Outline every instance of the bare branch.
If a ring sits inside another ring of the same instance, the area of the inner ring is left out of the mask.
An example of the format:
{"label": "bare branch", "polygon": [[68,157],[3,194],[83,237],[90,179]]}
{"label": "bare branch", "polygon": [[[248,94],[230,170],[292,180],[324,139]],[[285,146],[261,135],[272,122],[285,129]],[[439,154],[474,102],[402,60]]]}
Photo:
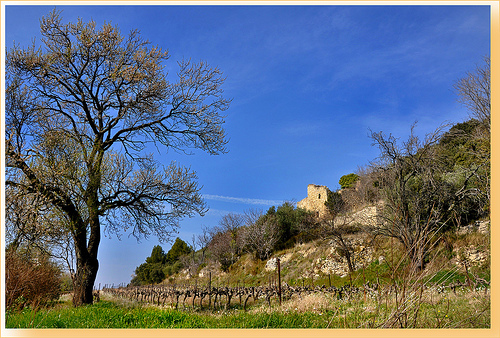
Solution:
{"label": "bare branch", "polygon": [[179,219],[205,213],[206,206],[201,197],[196,175],[191,169],[172,164],[164,169],[149,156],[142,153],[148,143],[179,151],[198,149],[214,154],[225,153],[227,141],[223,128],[224,118],[220,113],[228,109],[229,100],[224,98],[221,88],[224,82],[221,71],[204,63],[180,62],[177,84],[168,82],[164,64],[169,57],[167,52],[143,39],[136,30],[124,38],[116,27],[106,24],[98,29],[94,21],[63,24],[60,12],[54,11],[41,19],[42,48],[36,48],[35,44],[25,49],[14,46],[6,54],[7,85],[6,96],[6,156],[8,185],[20,193],[41,196],[60,213],[52,215],[69,229],[75,249],[76,267],[75,283],[78,287],[74,299],[75,305],[92,302],[92,287],[98,268],[97,255],[102,225],[107,233],[119,235],[121,231],[130,229],[133,236],[140,238],[154,235],[166,241],[177,228]]}

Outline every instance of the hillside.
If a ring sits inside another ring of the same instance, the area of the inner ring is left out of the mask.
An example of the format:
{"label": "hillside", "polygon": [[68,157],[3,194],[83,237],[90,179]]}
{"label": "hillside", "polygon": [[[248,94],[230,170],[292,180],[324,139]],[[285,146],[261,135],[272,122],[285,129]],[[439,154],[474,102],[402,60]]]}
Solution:
{"label": "hillside", "polygon": [[[382,132],[371,132],[371,137],[381,152],[379,162],[339,178],[340,190],[332,191],[326,186],[308,184],[307,197],[295,204],[288,202],[269,208],[266,212],[251,210],[238,214],[229,213],[221,218],[217,227],[203,228],[203,234],[189,244],[177,238],[173,247],[165,254],[159,245],[136,271],[130,287],[154,285],[170,288],[172,298],[178,287],[183,288],[185,297],[195,299],[200,287],[226,296],[228,307],[233,293],[246,294],[240,287],[257,288],[270,299],[278,294],[281,286],[291,290],[297,287],[335,290],[361,287],[389,288],[390,301],[401,302],[412,301],[404,297],[419,292],[417,288],[448,288],[454,292],[458,288],[476,290],[481,287],[488,291],[490,276],[490,239],[489,230],[490,194],[490,158],[489,133],[479,121],[473,119],[453,126],[449,129],[444,125],[421,139],[415,135],[413,125],[407,140],[402,141]],[[403,299],[398,299],[399,292],[403,292]],[[483,297],[486,302],[489,296],[485,293]]]}
{"label": "hillside", "polygon": [[[277,278],[277,259],[280,259],[281,281],[290,285],[340,286],[348,284],[359,285],[369,282],[390,282],[404,265],[400,263],[406,260],[402,246],[393,239],[378,237],[374,239],[368,233],[354,229],[352,233],[346,234],[346,240],[351,243],[353,251],[354,272],[349,274],[348,264],[340,246],[333,239],[316,239],[309,242],[299,243],[290,248],[276,252],[266,260],[261,260],[248,253],[244,254],[226,271],[221,270],[220,264],[212,262],[199,268],[194,272],[189,269],[184,269],[164,280],[161,284],[196,284],[201,285],[207,282],[211,273],[212,285],[249,286],[256,286],[275,283]],[[482,278],[489,281],[490,261],[490,248],[489,221],[479,221],[454,231],[442,234],[432,239],[432,244],[424,274],[431,281],[448,284],[459,280],[466,283],[468,278]],[[370,213],[373,207],[367,207],[350,217],[363,217]],[[466,269],[470,273],[467,278]],[[447,274],[446,279],[441,277]]]}

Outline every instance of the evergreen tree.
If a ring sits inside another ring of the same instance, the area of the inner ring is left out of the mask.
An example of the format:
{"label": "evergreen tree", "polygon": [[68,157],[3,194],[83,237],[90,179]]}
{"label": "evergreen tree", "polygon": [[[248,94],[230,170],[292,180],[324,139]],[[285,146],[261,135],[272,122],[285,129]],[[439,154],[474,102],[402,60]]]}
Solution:
{"label": "evergreen tree", "polygon": [[160,245],[156,245],[153,249],[150,257],[147,258],[146,261],[149,264],[153,264],[157,263],[164,264],[167,262],[167,256]]}
{"label": "evergreen tree", "polygon": [[353,173],[351,173],[347,175],[344,175],[340,178],[339,183],[342,189],[353,187],[354,184],[359,180],[359,176]]}
{"label": "evergreen tree", "polygon": [[176,238],[176,239],[173,245],[166,255],[166,260],[167,264],[173,264],[183,255],[185,255],[191,253],[192,249],[188,246],[186,242],[179,238]]}

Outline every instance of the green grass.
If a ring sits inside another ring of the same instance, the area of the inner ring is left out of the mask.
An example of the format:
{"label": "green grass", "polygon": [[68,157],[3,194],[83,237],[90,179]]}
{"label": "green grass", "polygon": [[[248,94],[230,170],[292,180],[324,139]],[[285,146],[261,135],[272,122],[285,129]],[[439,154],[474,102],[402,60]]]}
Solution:
{"label": "green grass", "polygon": [[[412,277],[404,279],[404,264],[397,270],[391,260],[379,263],[376,259],[365,267],[345,277],[320,275],[314,278],[314,285],[331,284],[338,287],[349,284],[360,287],[366,282],[379,283],[385,287],[370,295],[362,291],[351,299],[337,299],[333,294],[311,295],[284,301],[282,307],[277,306],[277,300],[273,298],[271,310],[263,298],[256,302],[250,301],[248,312],[243,311],[234,297],[230,311],[193,309],[189,307],[179,311],[168,308],[159,308],[102,296],[101,301],[93,305],[73,308],[70,302],[60,302],[38,310],[27,308],[19,312],[7,311],[6,318],[6,328],[327,328],[363,328],[386,327],[439,328],[489,328],[491,320],[489,289],[472,290],[468,287],[438,291],[436,284],[445,286],[458,281],[468,286],[466,272],[447,260],[431,265],[425,277],[421,277],[429,287],[421,298],[413,298],[413,293],[418,296],[420,282],[415,284]],[[247,257],[233,267],[231,273],[223,278],[212,277],[212,286],[233,285],[266,285],[273,273],[264,271],[265,262],[257,261]],[[305,265],[297,258],[283,264],[282,280],[291,285],[309,285],[312,280],[302,278],[298,271],[302,271]],[[469,268],[469,280],[474,276],[490,281],[489,263]],[[484,242],[484,236],[475,235],[461,238],[464,246]],[[399,286],[397,303],[393,289],[389,294],[384,293],[389,286]],[[374,255],[390,257],[383,249]],[[208,280],[199,279],[197,285],[207,285]],[[402,288],[403,284],[409,286],[413,285],[413,289]]]}
{"label": "green grass", "polygon": [[[339,300],[324,294],[315,294],[285,301],[280,308],[274,300],[271,310],[266,304],[257,304],[247,312],[237,308],[226,311],[190,309],[178,310],[122,302],[118,300],[103,300],[92,305],[74,308],[70,302],[60,303],[49,308],[43,308],[36,311],[28,308],[18,312],[7,312],[6,328],[328,328],[372,328],[381,327],[391,322],[391,318],[405,318],[404,327],[427,328],[490,328],[490,295],[483,292],[471,292],[465,289],[455,293],[436,293],[428,294],[417,304],[410,304],[397,310],[392,299],[377,298],[377,296],[367,297],[361,294],[348,300]],[[402,324],[395,321],[389,326],[398,327]]]}
{"label": "green grass", "polygon": [[[456,271],[443,270],[436,273],[429,281],[431,283],[439,283],[450,284],[456,282],[464,283],[467,281],[466,276],[465,274],[456,272]],[[473,278],[472,276],[469,277]]]}
{"label": "green grass", "polygon": [[74,308],[67,306],[36,311],[30,309],[26,309],[18,313],[7,314],[6,328],[302,328],[306,327],[313,328],[326,327],[327,323],[325,317],[312,313],[286,313],[274,312],[246,313],[240,310],[201,313],[177,311],[170,309],[163,309],[152,307],[139,307],[129,308],[120,306],[110,301],[102,301],[93,305]]}

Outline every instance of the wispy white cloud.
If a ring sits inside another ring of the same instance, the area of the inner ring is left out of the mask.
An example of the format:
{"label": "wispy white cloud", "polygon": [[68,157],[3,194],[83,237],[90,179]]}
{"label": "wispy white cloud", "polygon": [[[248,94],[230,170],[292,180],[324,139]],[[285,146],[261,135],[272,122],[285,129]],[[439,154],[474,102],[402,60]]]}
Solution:
{"label": "wispy white cloud", "polygon": [[210,208],[206,214],[205,215],[205,216],[222,217],[226,215],[232,213],[236,213],[233,211],[228,210],[214,209]]}
{"label": "wispy white cloud", "polygon": [[203,197],[208,200],[221,201],[226,202],[243,204],[260,205],[269,205],[267,206],[277,205],[281,204],[284,201],[272,200],[256,199],[248,198],[244,198],[224,196],[216,195],[204,194]]}

